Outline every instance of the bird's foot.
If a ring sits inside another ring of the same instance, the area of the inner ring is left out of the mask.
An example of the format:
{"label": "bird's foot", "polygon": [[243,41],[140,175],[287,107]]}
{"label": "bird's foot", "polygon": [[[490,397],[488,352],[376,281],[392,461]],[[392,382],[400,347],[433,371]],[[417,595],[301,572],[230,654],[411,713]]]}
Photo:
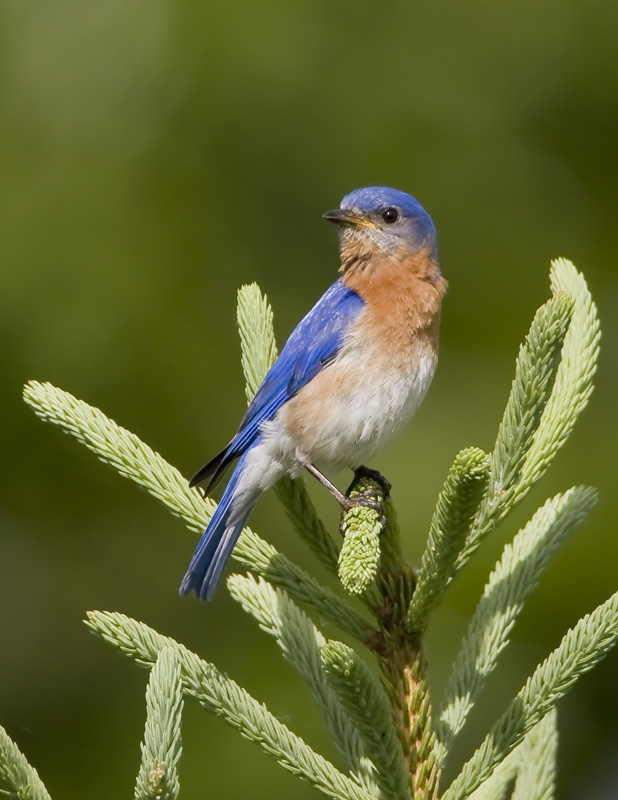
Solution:
{"label": "bird's foot", "polygon": [[339,501],[343,511],[346,512],[355,507],[367,507],[381,512],[382,505],[379,499],[376,499],[375,495],[369,490],[366,495],[362,494],[352,497],[346,495],[342,495]]}
{"label": "bird's foot", "polygon": [[339,501],[344,514],[353,507],[366,507],[375,510],[379,515],[378,522],[382,528],[386,527],[387,521],[384,511],[384,502],[388,500],[391,487],[390,483],[378,472],[361,465],[354,472],[354,477],[344,497],[344,502]]}
{"label": "bird's foot", "polygon": [[[383,527],[387,524],[383,509],[383,501],[388,499],[391,486],[389,482],[378,472],[362,466],[355,470],[355,476],[345,495],[315,467],[308,458],[298,458],[305,468],[312,475],[326,488],[330,491],[341,507],[343,514],[355,507],[365,507],[373,509],[379,513],[379,522]],[[375,488],[370,486],[360,489],[358,485],[362,480],[377,483],[382,491],[382,498],[378,495]]]}
{"label": "bird's foot", "polygon": [[369,486],[361,487],[355,479],[348,490],[345,496],[345,501],[342,505],[342,522],[346,512],[353,508],[362,507],[371,509],[377,512],[378,516],[378,524],[384,529],[387,524],[387,519],[384,512],[384,497],[377,492],[375,487]]}
{"label": "bird's foot", "polygon": [[364,494],[358,494],[354,496],[343,496],[340,502],[342,513],[339,526],[340,532],[345,535],[346,524],[345,521],[346,515],[351,509],[358,508],[368,508],[373,510],[378,514],[377,523],[383,531],[387,525],[387,519],[383,508],[383,504],[370,489]]}

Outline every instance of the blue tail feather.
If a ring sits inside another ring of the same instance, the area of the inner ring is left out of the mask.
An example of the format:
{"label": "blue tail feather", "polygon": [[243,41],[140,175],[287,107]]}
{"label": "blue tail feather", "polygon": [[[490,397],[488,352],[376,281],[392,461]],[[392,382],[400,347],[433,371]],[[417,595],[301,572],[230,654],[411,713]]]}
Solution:
{"label": "blue tail feather", "polygon": [[[188,569],[180,586],[179,593],[184,596],[192,591],[202,600],[211,600],[222,572],[251,511],[257,496],[249,496],[244,501],[244,507],[238,507],[238,503],[243,501],[236,495],[246,458],[247,453],[240,458],[220,501],[207,527],[198,544]],[[233,521],[230,525],[230,519],[233,515]]]}

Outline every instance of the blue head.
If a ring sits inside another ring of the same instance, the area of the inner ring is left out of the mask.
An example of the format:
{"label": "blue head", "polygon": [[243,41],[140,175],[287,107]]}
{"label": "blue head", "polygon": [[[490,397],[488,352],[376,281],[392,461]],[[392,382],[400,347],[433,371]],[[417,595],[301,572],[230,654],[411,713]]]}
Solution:
{"label": "blue head", "polygon": [[323,217],[340,225],[342,252],[349,249],[378,250],[386,254],[399,253],[413,254],[426,249],[435,256],[436,244],[436,232],[431,218],[413,196],[401,191],[386,187],[366,187],[354,191],[344,197],[338,209],[326,213]]}

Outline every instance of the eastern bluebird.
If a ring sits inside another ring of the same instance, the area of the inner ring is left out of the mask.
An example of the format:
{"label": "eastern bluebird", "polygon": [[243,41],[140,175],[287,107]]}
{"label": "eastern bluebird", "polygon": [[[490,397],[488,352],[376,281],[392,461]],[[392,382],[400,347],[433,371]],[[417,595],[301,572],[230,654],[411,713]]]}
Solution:
{"label": "eastern bluebird", "polygon": [[181,595],[194,591],[200,599],[211,599],[226,562],[259,495],[286,473],[297,477],[305,468],[321,481],[344,504],[349,501],[323,475],[321,469],[357,468],[403,428],[423,399],[436,369],[441,301],[448,285],[438,265],[435,228],[430,217],[415,199],[404,192],[384,187],[361,188],[345,196],[339,208],[323,215],[339,226],[342,274],[296,327],[250,404],[238,432],[229,445],[192,478],[191,487],[210,477],[207,492],[216,484],[229,464],[239,458],[221,499],[199,543],[180,588]]}

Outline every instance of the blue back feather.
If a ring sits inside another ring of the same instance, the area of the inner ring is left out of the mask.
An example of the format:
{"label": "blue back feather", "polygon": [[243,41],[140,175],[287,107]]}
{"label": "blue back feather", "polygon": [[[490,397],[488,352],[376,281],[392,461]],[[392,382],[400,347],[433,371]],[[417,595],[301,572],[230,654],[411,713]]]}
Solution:
{"label": "blue back feather", "polygon": [[314,378],[336,354],[350,325],[366,305],[361,297],[338,280],[327,291],[319,301],[301,321],[290,336],[279,356],[269,371],[245,414],[238,433],[227,449],[230,459],[240,455],[252,444],[259,432],[261,422],[272,418],[281,406]]}

